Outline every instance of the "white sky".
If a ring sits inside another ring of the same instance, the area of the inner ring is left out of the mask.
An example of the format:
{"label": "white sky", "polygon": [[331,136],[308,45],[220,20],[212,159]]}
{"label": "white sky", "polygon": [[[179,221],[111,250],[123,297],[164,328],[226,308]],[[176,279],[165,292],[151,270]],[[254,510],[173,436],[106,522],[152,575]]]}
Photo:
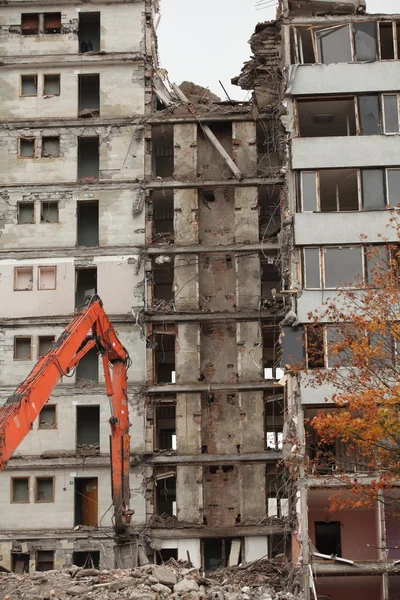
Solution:
{"label": "white sky", "polygon": [[[218,81],[220,79],[232,99],[242,99],[246,97],[246,93],[236,86],[230,85],[230,79],[239,74],[243,63],[250,58],[250,47],[248,43],[257,22],[273,19],[275,15],[275,7],[256,10],[256,4],[262,0],[161,0],[161,12],[162,16],[158,31],[161,66],[169,71],[170,79],[179,84],[185,79],[208,88],[224,99],[225,95]],[[391,13],[400,12],[400,0],[367,0],[367,7],[369,12]],[[265,0],[265,4],[272,4],[273,0]]]}

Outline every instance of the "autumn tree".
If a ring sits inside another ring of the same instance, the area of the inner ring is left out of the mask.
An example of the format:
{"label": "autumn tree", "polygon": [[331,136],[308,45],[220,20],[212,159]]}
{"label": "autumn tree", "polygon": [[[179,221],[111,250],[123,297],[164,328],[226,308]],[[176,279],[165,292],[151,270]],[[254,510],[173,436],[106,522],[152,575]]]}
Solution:
{"label": "autumn tree", "polygon": [[363,478],[350,473],[351,469],[332,468],[332,473],[352,492],[335,494],[332,501],[334,508],[367,505],[379,497],[382,501],[383,494],[379,491],[385,489],[384,498],[389,502],[397,502],[398,498],[393,488],[395,481],[400,481],[400,258],[399,246],[395,244],[382,244],[371,248],[364,239],[365,273],[362,280],[347,283],[333,293],[332,298],[316,313],[309,314],[310,323],[306,328],[305,342],[307,359],[306,368],[309,385],[331,391],[324,399],[331,402],[326,410],[322,410],[311,421],[310,426],[319,434],[311,467],[316,473],[322,464],[326,467],[335,463],[336,458],[329,455],[329,450],[338,440],[346,446],[347,460],[352,458]]}

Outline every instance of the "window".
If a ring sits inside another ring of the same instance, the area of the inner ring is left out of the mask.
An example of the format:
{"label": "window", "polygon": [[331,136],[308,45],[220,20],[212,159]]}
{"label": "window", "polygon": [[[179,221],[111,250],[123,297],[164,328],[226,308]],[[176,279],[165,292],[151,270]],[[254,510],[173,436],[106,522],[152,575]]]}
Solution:
{"label": "window", "polygon": [[35,503],[50,503],[54,502],[54,477],[35,477]]}
{"label": "window", "polygon": [[307,365],[308,370],[309,369],[323,368],[325,364],[324,339],[324,328],[321,326],[310,325],[305,327],[306,335]]}
{"label": "window", "polygon": [[165,450],[176,450],[176,409],[175,405],[168,405],[164,404],[155,407],[155,422],[156,426],[155,431],[155,448]]}
{"label": "window", "polygon": [[391,207],[399,207],[400,203],[400,169],[387,169],[387,186],[388,202]]}
{"label": "window", "polygon": [[30,500],[29,495],[29,477],[11,477],[11,503],[29,503]]}
{"label": "window", "polygon": [[34,202],[17,202],[17,224],[32,224],[35,222],[34,209]]}
{"label": "window", "polygon": [[33,267],[16,267],[14,270],[14,291],[31,291],[33,288]]}
{"label": "window", "polygon": [[14,338],[14,360],[32,360],[32,337],[24,336],[19,336]]}
{"label": "window", "polygon": [[395,134],[399,133],[399,98],[397,94],[384,94],[383,97],[384,126],[384,134]]}
{"label": "window", "polygon": [[359,209],[358,174],[357,169],[330,169],[317,172],[302,172],[300,179],[300,188],[302,207],[303,212],[312,211],[331,212],[354,211]]}
{"label": "window", "polygon": [[88,75],[79,75],[78,88],[79,97],[78,108],[78,115],[87,117],[94,116],[99,116],[100,112],[100,74],[92,74]]}
{"label": "window", "polygon": [[43,96],[53,96],[60,95],[60,74],[45,74],[43,77]]}
{"label": "window", "polygon": [[99,176],[99,137],[78,137],[78,179],[89,180],[98,180]]}
{"label": "window", "polygon": [[341,547],[340,522],[315,522],[315,544],[318,552],[323,554],[332,555],[340,557],[341,555]]}
{"label": "window", "polygon": [[384,208],[386,203],[384,185],[384,173],[382,169],[369,169],[367,170],[362,170],[362,180],[363,206],[364,210],[371,210]]}
{"label": "window", "polygon": [[87,12],[81,11],[79,14],[79,53],[94,52],[99,52],[101,48],[100,45],[100,36],[101,32],[100,21],[100,12]]}
{"label": "window", "polygon": [[298,116],[298,123],[299,133],[301,137],[315,137],[352,136],[356,135],[356,117],[354,97],[333,97],[327,98],[298,99],[296,103]]}
{"label": "window", "polygon": [[163,515],[176,516],[176,472],[172,469],[168,471],[165,470],[155,474],[155,500],[156,514],[161,516]]}
{"label": "window", "polygon": [[55,340],[55,336],[39,336],[38,341],[38,359],[42,356],[47,353],[47,352],[52,346]]}
{"label": "window", "polygon": [[99,203],[96,199],[95,201],[78,201],[77,206],[77,246],[94,247],[99,246]]}
{"label": "window", "polygon": [[203,540],[202,544],[203,550],[203,560],[205,572],[216,570],[222,567],[234,566],[240,564],[242,561],[242,553],[243,541],[240,537],[235,539],[229,538],[208,538]]}
{"label": "window", "polygon": [[153,229],[153,239],[158,240],[173,240],[174,234],[174,194],[173,190],[154,190],[151,197],[152,201]]}
{"label": "window", "polygon": [[389,60],[395,58],[394,31],[395,22],[380,22],[379,25],[380,54],[381,60]]}
{"label": "window", "polygon": [[171,334],[156,334],[155,338],[156,346],[154,350],[155,383],[175,383],[175,335]]}
{"label": "window", "polygon": [[25,573],[29,573],[29,569],[30,553],[21,553],[11,552],[12,567],[12,571],[19,574]]}
{"label": "window", "polygon": [[321,276],[320,257],[320,253],[319,248],[304,248],[304,254],[305,288],[310,289],[321,289]]}
{"label": "window", "polygon": [[52,290],[56,289],[56,266],[38,266],[38,290]]}
{"label": "window", "polygon": [[100,408],[99,404],[94,406],[76,406],[77,432],[77,446],[81,450],[90,446],[93,450],[99,450],[100,438]]}
{"label": "window", "polygon": [[365,135],[376,135],[382,133],[381,119],[380,100],[380,96],[376,94],[374,95],[364,95],[359,97],[358,99],[361,133]]}
{"label": "window", "polygon": [[75,300],[77,308],[84,303],[86,296],[92,296],[97,293],[97,267],[94,268],[77,268],[75,273],[76,283],[76,289]]}
{"label": "window", "polygon": [[375,61],[377,58],[377,32],[376,23],[365,21],[357,23],[354,23],[354,36],[356,59],[358,61]]}
{"label": "window", "polygon": [[[96,346],[87,351],[85,355],[81,359],[78,364],[76,368],[76,377],[77,385],[79,385],[81,381],[85,384],[89,381],[94,382],[98,382],[99,366],[99,360],[98,351]],[[91,339],[87,337],[87,339],[82,345],[80,349]]]}
{"label": "window", "polygon": [[343,26],[333,26],[326,28],[315,30],[315,36],[317,45],[319,62],[326,64],[345,62],[351,62],[353,59],[350,32],[350,25],[345,25]]}
{"label": "window", "polygon": [[73,552],[73,564],[79,567],[88,568],[99,568],[100,564],[100,551],[87,550],[89,551],[79,551]]}
{"label": "window", "polygon": [[42,158],[52,158],[60,156],[60,137],[43,137],[42,140]]}
{"label": "window", "polygon": [[37,75],[21,75],[20,96],[37,96]]}
{"label": "window", "polygon": [[39,35],[39,13],[27,13],[21,15],[21,35]]}
{"label": "window", "polygon": [[361,246],[342,246],[340,247],[328,247],[322,248],[322,255],[319,248],[304,248],[304,265],[305,287],[309,289],[336,289],[362,283],[363,279],[364,252]]}
{"label": "window", "polygon": [[172,177],[174,169],[174,157],[173,134],[173,126],[170,125],[152,126],[152,165],[153,177]]}
{"label": "window", "polygon": [[44,406],[41,411],[39,415],[39,420],[38,429],[57,429],[57,412],[55,404],[49,404]]}
{"label": "window", "polygon": [[38,550],[36,553],[36,571],[41,571],[41,572],[45,571],[54,570],[54,550]]}
{"label": "window", "polygon": [[44,34],[61,34],[61,13],[44,13]]}
{"label": "window", "polygon": [[59,223],[59,206],[58,202],[54,201],[41,202],[41,223]]}
{"label": "window", "polygon": [[36,150],[36,138],[32,137],[33,138],[24,138],[20,137],[19,140],[19,158],[35,158]]}

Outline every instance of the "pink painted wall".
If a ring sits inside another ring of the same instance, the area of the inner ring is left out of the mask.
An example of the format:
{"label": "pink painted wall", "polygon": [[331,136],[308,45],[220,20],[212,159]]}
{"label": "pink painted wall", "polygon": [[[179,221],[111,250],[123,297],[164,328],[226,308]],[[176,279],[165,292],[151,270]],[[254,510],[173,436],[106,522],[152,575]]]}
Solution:
{"label": "pink painted wall", "polygon": [[[386,533],[386,545],[388,549],[388,558],[395,560],[400,559],[400,518],[399,514],[392,515],[388,510],[385,517]],[[399,548],[394,548],[397,546]]]}
{"label": "pink painted wall", "polygon": [[[318,583],[316,585],[318,599],[323,600],[327,600],[322,596],[328,596],[332,600],[381,600],[382,596],[381,587],[378,581],[372,582],[370,577],[368,577],[366,582],[364,577],[359,577],[356,584],[352,582],[350,585],[347,585],[347,577],[342,577],[339,583],[338,578],[320,578]],[[337,581],[331,583],[328,581],[331,579],[335,579]],[[382,578],[378,577],[374,579],[380,580]]]}
{"label": "pink painted wall", "polygon": [[[341,541],[342,557],[352,560],[379,560],[379,550],[371,546],[378,546],[378,536],[375,513],[375,509],[367,510],[353,510],[340,511],[329,514],[329,520],[334,521],[340,521],[341,525]],[[309,534],[313,544],[315,545],[315,521],[325,521],[328,513],[324,510],[310,510],[309,515]]]}

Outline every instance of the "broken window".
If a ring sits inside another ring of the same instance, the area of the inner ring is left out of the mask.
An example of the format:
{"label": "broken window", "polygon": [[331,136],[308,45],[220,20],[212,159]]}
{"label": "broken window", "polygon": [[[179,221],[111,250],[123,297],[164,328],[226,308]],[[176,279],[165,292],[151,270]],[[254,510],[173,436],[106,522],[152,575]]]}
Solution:
{"label": "broken window", "polygon": [[173,264],[169,264],[165,265],[161,264],[157,264],[157,259],[154,259],[152,272],[153,282],[153,302],[157,305],[160,300],[168,302],[172,301],[174,298],[174,268]]}
{"label": "broken window", "polygon": [[75,497],[74,524],[75,526],[79,525],[91,527],[96,527],[98,524],[98,477],[91,477],[89,478],[75,478]]}
{"label": "broken window", "polygon": [[267,513],[268,517],[285,518],[289,516],[288,482],[285,479],[284,474],[280,468],[275,465],[267,466],[266,481],[267,505]]}
{"label": "broken window", "polygon": [[29,553],[19,553],[11,552],[12,571],[19,574],[25,573],[29,573],[29,565],[30,557]]}
{"label": "broken window", "polygon": [[312,29],[309,27],[297,27],[293,29],[294,41],[294,51],[293,62],[303,64],[312,64],[316,62],[315,57],[313,41],[312,34]]}
{"label": "broken window", "polygon": [[100,564],[100,551],[89,550],[87,551],[81,551],[73,552],[73,557],[72,561],[75,566],[86,568],[99,568]]}
{"label": "broken window", "polygon": [[77,201],[77,246],[94,247],[99,246],[99,202],[96,200],[92,201]]}
{"label": "broken window", "polygon": [[299,127],[299,132],[301,137],[350,136],[356,135],[356,122],[354,98],[350,97],[348,98],[338,98],[297,100],[297,107]]}
{"label": "broken window", "polygon": [[155,377],[155,383],[175,383],[175,335],[171,334],[156,334],[155,337],[156,346],[154,351]]}
{"label": "broken window", "polygon": [[325,364],[324,339],[324,328],[321,326],[309,325],[305,327],[306,333],[307,366],[308,369],[313,369],[324,368]]}
{"label": "broken window", "polygon": [[[94,347],[87,351],[85,355],[81,358],[76,368],[76,379],[78,385],[85,385],[89,382],[98,382],[99,370],[99,364],[98,351],[95,345]],[[79,350],[85,345],[90,338],[88,338],[82,345]]]}
{"label": "broken window", "polygon": [[56,274],[57,270],[55,266],[38,266],[38,290],[52,290],[56,289]]}
{"label": "broken window", "polygon": [[60,138],[55,136],[50,137],[42,137],[42,158],[54,158],[60,156]]}
{"label": "broken window", "polygon": [[77,432],[76,436],[77,450],[82,454],[86,454],[95,455],[100,453],[100,408],[99,404],[94,406],[76,406]]}
{"label": "broken window", "polygon": [[351,62],[353,59],[350,32],[350,25],[345,25],[343,26],[340,25],[336,26],[331,26],[330,28],[318,29],[315,30],[315,35],[318,53],[319,62],[326,64],[334,63]]}
{"label": "broken window", "polygon": [[379,22],[380,54],[381,60],[389,60],[395,58],[394,35],[394,24],[391,22]]}
{"label": "broken window", "polygon": [[54,550],[38,550],[36,553],[36,571],[41,571],[41,572],[45,571],[54,570]]}
{"label": "broken window", "polygon": [[35,158],[36,148],[36,138],[19,138],[19,158]]}
{"label": "broken window", "polygon": [[59,223],[59,203],[56,201],[46,201],[41,203],[41,223]]}
{"label": "broken window", "polygon": [[323,248],[324,263],[325,283],[324,288],[336,288],[359,283],[362,281],[363,268],[362,251],[361,247],[332,247],[332,248]]}
{"label": "broken window", "polygon": [[44,13],[44,28],[43,30],[45,34],[61,34],[61,13]]}
{"label": "broken window", "polygon": [[172,241],[174,237],[174,201],[173,190],[155,190],[152,194],[153,236],[154,241],[165,240]]}
{"label": "broken window", "polygon": [[353,169],[330,169],[319,171],[320,193],[320,202],[321,212],[338,211],[353,211],[358,210],[359,206],[358,195],[358,185],[357,170]]}
{"label": "broken window", "polygon": [[38,353],[38,358],[39,358],[48,352],[51,348],[55,340],[55,336],[49,336],[45,335],[43,336],[39,336]]}
{"label": "broken window", "polygon": [[24,336],[18,336],[14,338],[14,360],[32,360],[32,337]]}
{"label": "broken window", "polygon": [[204,570],[207,572],[216,570],[222,567],[234,566],[239,565],[242,561],[242,539],[218,538],[213,538],[211,539],[204,539],[202,543],[203,551],[203,562]]}
{"label": "broken window", "polygon": [[17,224],[32,224],[35,222],[34,207],[34,202],[17,202]]}
{"label": "broken window", "polygon": [[171,125],[152,126],[152,149],[153,177],[159,177],[164,178],[173,176],[174,166],[174,155],[173,132],[173,126]]}
{"label": "broken window", "polygon": [[14,270],[14,291],[32,291],[33,287],[33,267],[15,267]]}
{"label": "broken window", "polygon": [[279,339],[279,329],[272,327],[267,327],[263,329],[263,357],[264,379],[280,379],[283,375],[282,369],[279,367],[280,363],[280,358],[281,350]]}
{"label": "broken window", "polygon": [[365,135],[374,135],[382,133],[380,109],[380,99],[379,95],[361,95],[358,99],[361,132]]}
{"label": "broken window", "polygon": [[37,96],[37,75],[21,75],[21,85],[20,90],[21,88],[20,96]]}
{"label": "broken window", "polygon": [[78,179],[89,180],[94,179],[98,180],[99,176],[99,137],[78,137]]}
{"label": "broken window", "polygon": [[43,96],[55,96],[60,95],[60,74],[45,74],[43,77]]}
{"label": "broken window", "polygon": [[387,169],[387,180],[388,198],[389,206],[394,207],[398,207],[400,204],[400,169]]}
{"label": "broken window", "polygon": [[305,289],[321,289],[321,280],[320,257],[320,253],[319,248],[304,248],[304,267]]}
{"label": "broken window", "polygon": [[35,477],[35,503],[49,503],[54,502],[54,477]]}
{"label": "broken window", "polygon": [[283,435],[284,413],[284,404],[283,399],[276,399],[273,397],[267,397],[265,404],[265,446],[266,450],[279,451],[283,450]]}
{"label": "broken window", "polygon": [[323,521],[325,522],[315,522],[315,543],[317,552],[331,556],[331,555],[341,557],[341,523],[335,521],[329,522]]}
{"label": "broken window", "polygon": [[101,30],[100,23],[100,12],[85,12],[81,11],[79,14],[79,53],[94,52],[100,52],[100,34]]}
{"label": "broken window", "polygon": [[21,15],[21,35],[39,35],[39,13],[26,13]]}
{"label": "broken window", "polygon": [[29,494],[29,477],[11,477],[11,503],[27,503],[30,501]]}
{"label": "broken window", "polygon": [[39,420],[38,429],[57,429],[57,410],[55,404],[46,404],[42,409],[39,414]]}
{"label": "broken window", "polygon": [[92,74],[88,75],[84,75],[79,75],[78,86],[79,101],[78,102],[78,113],[80,117],[85,117],[100,116],[100,74]]}
{"label": "broken window", "polygon": [[318,210],[318,198],[317,194],[318,176],[317,172],[301,172],[301,189],[302,211],[305,212],[314,212]]}
{"label": "broken window", "polygon": [[384,129],[384,134],[392,134],[399,133],[399,99],[397,94],[385,94],[383,95]]}
{"label": "broken window", "polygon": [[75,302],[77,307],[81,306],[84,302],[86,297],[91,297],[97,293],[97,267],[93,268],[77,268],[75,273],[76,279],[76,285]]}
{"label": "broken window", "polygon": [[174,470],[166,472],[155,473],[155,500],[156,514],[161,516],[163,515],[176,516],[176,471]]}
{"label": "broken window", "polygon": [[372,210],[384,208],[386,203],[385,199],[384,180],[384,174],[382,169],[364,169],[361,171],[362,179],[362,186],[363,208],[365,210]]}
{"label": "broken window", "polygon": [[162,450],[176,450],[176,409],[175,405],[169,405],[163,404],[155,407],[155,421],[156,425],[155,432],[155,448]]}
{"label": "broken window", "polygon": [[354,22],[354,36],[356,59],[358,61],[375,61],[377,58],[377,30],[375,22],[362,21],[362,22]]}

